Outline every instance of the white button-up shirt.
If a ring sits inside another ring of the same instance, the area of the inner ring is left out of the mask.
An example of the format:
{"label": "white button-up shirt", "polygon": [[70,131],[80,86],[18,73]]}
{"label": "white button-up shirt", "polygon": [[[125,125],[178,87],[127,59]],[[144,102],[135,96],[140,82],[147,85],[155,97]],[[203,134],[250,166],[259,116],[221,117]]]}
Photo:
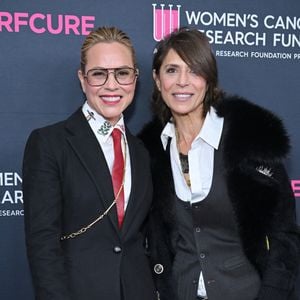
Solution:
{"label": "white button-up shirt", "polygon": [[86,101],[82,108],[82,112],[86,117],[91,128],[94,133],[96,138],[100,145],[103,152],[109,169],[111,174],[113,168],[114,156],[113,140],[111,134],[114,128],[118,128],[122,133],[122,148],[124,156],[125,162],[125,170],[124,193],[124,210],[127,207],[131,189],[131,175],[130,156],[125,131],[124,119],[122,115],[119,121],[115,125],[110,127],[106,134],[101,134],[99,130],[106,120],[99,114],[89,106],[89,105]]}

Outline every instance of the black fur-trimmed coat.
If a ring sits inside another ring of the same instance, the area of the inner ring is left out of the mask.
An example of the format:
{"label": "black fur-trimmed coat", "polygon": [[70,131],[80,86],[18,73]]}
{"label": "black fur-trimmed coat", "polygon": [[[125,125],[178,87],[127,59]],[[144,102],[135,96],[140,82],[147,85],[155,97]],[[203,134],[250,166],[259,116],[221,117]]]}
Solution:
{"label": "black fur-trimmed coat", "polygon": [[[224,118],[223,136],[224,146],[223,154],[226,171],[226,181],[242,243],[245,254],[258,271],[262,279],[262,284],[257,300],[289,300],[296,299],[293,293],[299,261],[300,247],[299,229],[296,223],[295,202],[288,177],[282,163],[289,151],[289,140],[282,123],[274,114],[258,106],[238,97],[226,97],[215,107],[219,116]],[[164,268],[157,270],[159,274],[154,273],[158,291],[162,300],[176,299],[171,274],[174,251],[172,245],[176,239],[177,232],[174,211],[174,188],[170,162],[162,146],[160,138],[163,126],[158,120],[152,120],[142,131],[139,135],[149,151],[151,157],[154,187],[154,194],[153,205],[150,217],[149,236],[149,249],[152,267],[159,263]]]}

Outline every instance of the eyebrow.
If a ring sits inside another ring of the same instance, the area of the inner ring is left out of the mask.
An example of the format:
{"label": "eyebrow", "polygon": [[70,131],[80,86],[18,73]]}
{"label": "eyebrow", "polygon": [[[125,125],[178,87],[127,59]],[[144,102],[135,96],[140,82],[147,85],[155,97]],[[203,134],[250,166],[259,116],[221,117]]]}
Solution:
{"label": "eyebrow", "polygon": [[168,64],[164,66],[164,68],[169,67],[180,67],[180,65],[176,64]]}
{"label": "eyebrow", "polygon": [[114,69],[131,68],[134,69],[134,66],[125,65],[121,65],[123,66],[111,67],[109,68],[100,66],[96,66],[91,68],[92,69],[96,69],[94,70],[101,69],[105,69],[109,70]]}

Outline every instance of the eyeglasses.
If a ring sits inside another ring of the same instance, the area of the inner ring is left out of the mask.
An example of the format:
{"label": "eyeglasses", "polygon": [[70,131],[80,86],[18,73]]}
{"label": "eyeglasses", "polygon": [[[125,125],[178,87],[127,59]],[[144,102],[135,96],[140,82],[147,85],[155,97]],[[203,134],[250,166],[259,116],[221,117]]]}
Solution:
{"label": "eyeglasses", "polygon": [[84,77],[87,81],[90,86],[101,86],[105,84],[107,82],[109,74],[112,73],[114,74],[114,77],[118,84],[123,85],[129,85],[133,83],[138,75],[138,69],[136,69],[128,67],[124,67],[122,68],[108,68],[110,69],[102,68],[98,68],[90,69],[86,74]]}

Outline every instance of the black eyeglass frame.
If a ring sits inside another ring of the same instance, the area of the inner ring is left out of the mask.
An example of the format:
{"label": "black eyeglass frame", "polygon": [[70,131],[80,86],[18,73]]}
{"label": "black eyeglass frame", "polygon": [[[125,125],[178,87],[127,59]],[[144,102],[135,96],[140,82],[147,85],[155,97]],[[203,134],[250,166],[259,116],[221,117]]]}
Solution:
{"label": "black eyeglass frame", "polygon": [[[109,74],[112,73],[114,74],[114,78],[118,84],[123,85],[128,85],[133,84],[139,75],[139,71],[137,68],[127,67],[119,67],[117,68],[93,68],[87,71],[85,75],[83,76],[86,80],[89,85],[95,87],[104,86],[107,81],[109,77]],[[106,78],[103,84],[91,84],[88,79],[88,73],[92,71],[98,71],[96,70],[103,71],[107,71]],[[124,84],[125,83],[120,83],[117,77],[116,72],[119,70],[133,70],[134,72],[134,76],[132,82]]]}

